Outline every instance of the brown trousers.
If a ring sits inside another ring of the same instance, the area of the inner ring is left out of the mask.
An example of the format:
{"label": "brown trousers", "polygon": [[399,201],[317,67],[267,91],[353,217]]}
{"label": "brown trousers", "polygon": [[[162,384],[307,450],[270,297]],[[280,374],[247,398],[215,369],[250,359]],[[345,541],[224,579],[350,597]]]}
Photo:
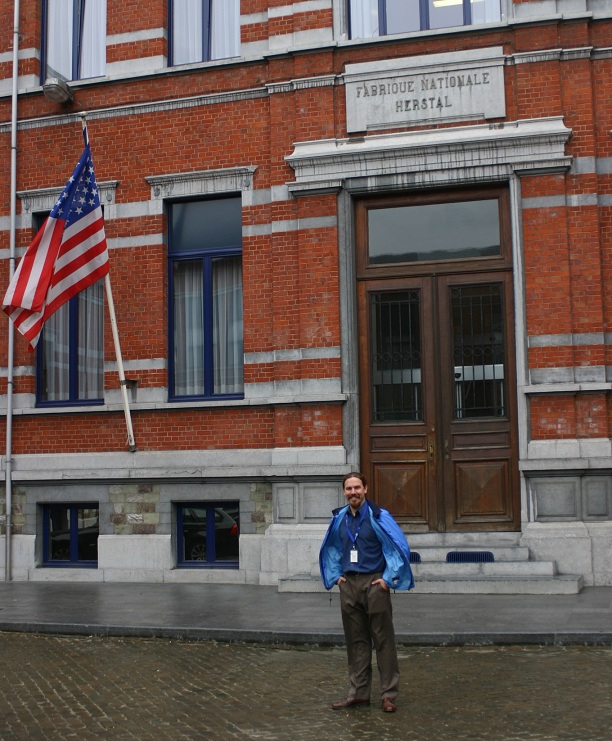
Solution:
{"label": "brown trousers", "polygon": [[399,685],[399,669],[393,623],[391,597],[390,593],[379,585],[372,585],[372,581],[380,578],[381,574],[347,574],[345,582],[340,582],[341,611],[347,649],[349,680],[350,684],[348,699],[370,699],[372,676],[372,643],[374,644],[380,680],[381,697],[396,698]]}

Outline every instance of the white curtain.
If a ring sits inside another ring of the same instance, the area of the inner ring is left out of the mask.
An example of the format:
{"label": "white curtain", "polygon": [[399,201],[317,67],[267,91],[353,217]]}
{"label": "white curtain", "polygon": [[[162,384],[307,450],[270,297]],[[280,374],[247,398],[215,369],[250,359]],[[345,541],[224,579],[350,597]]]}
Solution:
{"label": "white curtain", "polygon": [[203,38],[202,29],[202,0],[173,0],[173,13],[172,22],[173,33],[172,37],[173,45],[173,55],[172,64],[177,65],[202,61],[203,54],[202,43]]}
{"label": "white curtain", "polygon": [[[104,320],[103,281],[99,281],[80,293],[77,298],[78,306],[78,331],[76,355],[72,362],[77,362],[77,372],[78,386],[76,390],[78,400],[102,399],[104,394],[104,345],[103,324]],[[70,302],[60,307],[45,323],[42,336],[42,401],[58,401],[77,400],[70,398]]]}
{"label": "white curtain", "polygon": [[45,323],[42,336],[42,359],[41,400],[46,401],[64,401],[69,399],[69,306],[67,302],[57,310]]}
{"label": "white curtain", "polygon": [[106,65],[106,0],[47,0],[47,76],[59,76],[68,80],[73,80],[73,49],[78,40],[73,38],[74,20],[80,9],[83,14],[79,50],[78,78],[86,78],[105,75]]}
{"label": "white curtain", "polygon": [[204,356],[203,351],[204,333],[203,310],[203,277],[201,260],[195,261],[182,261],[174,263],[173,286],[173,297],[174,319],[173,328],[174,350],[174,395],[202,395],[204,391]]}
{"label": "white curtain", "polygon": [[79,78],[82,79],[106,75],[106,0],[85,0],[84,5],[79,65]]}
{"label": "white curtain", "polygon": [[58,76],[68,80],[72,80],[72,72],[73,0],[47,0],[47,60],[47,77]]}
{"label": "white curtain", "polygon": [[212,0],[211,15],[211,59],[220,59],[239,56],[240,52],[240,0]]}
{"label": "white curtain", "polygon": [[242,268],[240,256],[231,258],[218,258],[213,260],[213,340],[214,394],[235,394],[243,392],[243,322],[242,299]]}
{"label": "white curtain", "polygon": [[497,22],[501,20],[501,5],[500,0],[472,0],[472,23],[475,24]]}
{"label": "white curtain", "polygon": [[378,0],[351,0],[350,5],[351,38],[355,39],[360,38],[371,38],[379,35]]}
{"label": "white curtain", "polygon": [[91,399],[102,399],[104,395],[104,334],[103,330],[104,314],[103,306],[104,282],[101,280],[79,293],[78,300],[78,398],[82,400]]}

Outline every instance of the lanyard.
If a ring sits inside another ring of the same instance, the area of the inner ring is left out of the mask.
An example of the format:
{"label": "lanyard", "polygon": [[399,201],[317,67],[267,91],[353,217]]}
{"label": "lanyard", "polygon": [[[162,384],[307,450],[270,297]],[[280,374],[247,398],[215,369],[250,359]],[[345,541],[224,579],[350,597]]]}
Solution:
{"label": "lanyard", "polygon": [[368,509],[365,505],[362,510],[359,523],[354,535],[350,527],[348,511],[345,515],[345,520],[346,528],[348,536],[352,543],[354,548],[357,539],[359,535],[361,528]]}

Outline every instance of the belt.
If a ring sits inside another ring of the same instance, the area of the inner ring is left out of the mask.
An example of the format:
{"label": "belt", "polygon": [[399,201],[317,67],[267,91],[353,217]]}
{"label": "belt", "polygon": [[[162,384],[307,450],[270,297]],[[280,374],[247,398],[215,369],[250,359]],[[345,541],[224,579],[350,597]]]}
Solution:
{"label": "belt", "polygon": [[347,576],[359,576],[357,575],[366,576],[373,576],[377,574],[380,574],[382,572],[366,572],[350,571],[346,571],[344,574],[345,578]]}

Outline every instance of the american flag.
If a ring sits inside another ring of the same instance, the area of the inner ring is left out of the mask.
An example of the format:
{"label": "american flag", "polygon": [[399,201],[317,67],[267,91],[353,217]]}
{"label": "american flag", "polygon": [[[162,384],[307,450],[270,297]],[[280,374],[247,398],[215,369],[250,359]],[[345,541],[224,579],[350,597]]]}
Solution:
{"label": "american flag", "polygon": [[39,339],[44,323],[61,305],[108,273],[109,261],[103,219],[87,132],[84,127],[85,149],[63,192],[20,262],[2,302],[2,308],[14,322],[17,329],[28,339],[30,350],[34,349]]}

